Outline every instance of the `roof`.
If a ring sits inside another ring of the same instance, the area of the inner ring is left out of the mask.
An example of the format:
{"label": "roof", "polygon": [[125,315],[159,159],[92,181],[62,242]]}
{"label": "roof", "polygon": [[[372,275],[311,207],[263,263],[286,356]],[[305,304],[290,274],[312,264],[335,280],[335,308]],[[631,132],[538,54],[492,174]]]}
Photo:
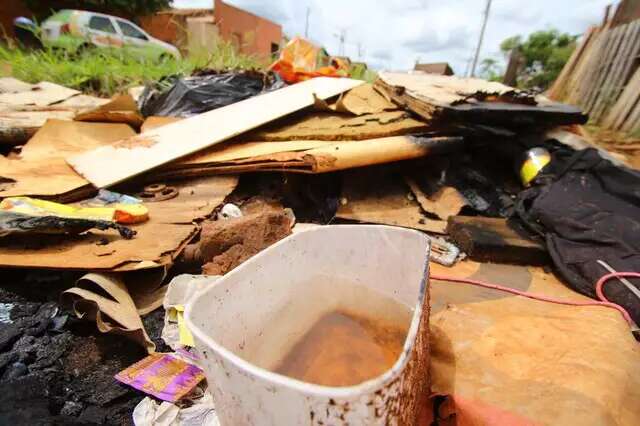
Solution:
{"label": "roof", "polygon": [[173,9],[168,9],[156,12],[157,15],[163,14],[167,14],[185,16],[201,16],[206,15],[213,14],[213,8],[171,8]]}
{"label": "roof", "polygon": [[431,74],[446,75],[453,75],[454,73],[452,69],[447,62],[442,62],[440,63],[430,63],[420,64],[416,63],[414,69],[414,70],[421,71]]}

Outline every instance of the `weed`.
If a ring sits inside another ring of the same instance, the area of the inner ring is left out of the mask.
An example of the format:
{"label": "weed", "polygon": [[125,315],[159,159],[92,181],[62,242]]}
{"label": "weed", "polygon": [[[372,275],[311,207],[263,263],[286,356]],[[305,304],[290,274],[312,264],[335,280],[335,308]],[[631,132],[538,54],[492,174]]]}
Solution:
{"label": "weed", "polygon": [[158,61],[133,56],[122,50],[114,49],[90,49],[78,53],[60,49],[46,48],[39,50],[28,50],[0,45],[0,62],[10,66],[10,72],[14,77],[27,82],[34,83],[41,81],[48,81],[96,95],[109,96],[135,86],[157,81],[164,77],[174,75],[188,75],[194,70],[200,68],[229,69],[262,69],[266,64],[253,57],[237,53],[233,46],[227,43],[219,43],[215,51],[191,56],[178,60],[171,57]]}

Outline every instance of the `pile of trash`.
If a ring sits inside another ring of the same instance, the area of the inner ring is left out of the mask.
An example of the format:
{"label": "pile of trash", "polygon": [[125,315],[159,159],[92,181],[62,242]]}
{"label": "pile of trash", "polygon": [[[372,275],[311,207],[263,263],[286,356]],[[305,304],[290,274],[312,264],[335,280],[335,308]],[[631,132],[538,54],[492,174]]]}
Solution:
{"label": "pile of trash", "polygon": [[[0,301],[0,378],[10,389],[29,382],[36,394],[39,417],[54,422],[118,422],[105,414],[110,408],[129,412],[135,425],[218,424],[252,410],[254,416],[277,411],[257,389],[242,402],[224,397],[243,379],[233,378],[233,366],[243,366],[259,348],[250,340],[233,346],[242,356],[218,364],[232,379],[211,381],[211,352],[203,351],[194,300],[215,286],[238,290],[237,299],[209,302],[225,312],[240,306],[269,306],[271,293],[250,286],[248,276],[259,273],[266,259],[283,259],[296,250],[295,264],[272,271],[282,282],[292,279],[305,257],[324,259],[329,281],[351,262],[350,245],[366,247],[371,273],[391,258],[417,259],[425,255],[411,239],[417,235],[430,246],[431,277],[424,303],[415,309],[415,348],[400,390],[385,386],[382,399],[361,412],[333,399],[309,410],[311,423],[374,422],[496,424],[492,420],[551,423],[571,420],[585,424],[638,422],[639,384],[640,351],[632,334],[640,320],[640,253],[640,173],[581,137],[580,128],[588,119],[579,109],[493,82],[419,73],[381,73],[373,84],[318,70],[317,52],[309,51],[307,65],[272,68],[278,73],[201,71],[189,77],[169,79],[109,100],[80,100],[83,95],[44,83],[33,85],[0,78],[0,191],[0,265],[17,284]],[[73,367],[82,339],[101,342],[92,357],[105,368],[94,378]],[[3,399],[0,419],[17,422],[36,419],[24,405],[12,403],[22,395],[15,391]],[[324,229],[336,246],[322,255],[313,251],[313,236]],[[86,379],[115,395],[107,399],[87,397]],[[306,409],[293,404],[264,424],[275,424]],[[248,320],[240,313],[233,328],[223,317],[211,318],[222,334]],[[395,236],[387,227],[341,227],[337,224],[374,224],[419,231]],[[30,299],[51,276],[57,285],[36,303]],[[105,336],[128,349],[113,346],[117,362],[105,353]],[[452,284],[458,281],[502,284],[479,289]],[[40,114],[24,125],[15,114]],[[324,298],[307,282],[310,301]],[[596,347],[617,347],[615,354],[606,355]],[[19,287],[28,280],[28,297],[20,295]],[[55,356],[47,353],[46,345],[60,345]],[[65,383],[66,395],[54,386],[55,379]],[[396,272],[397,280],[407,279],[409,272]],[[300,39],[290,49],[305,49]],[[227,343],[239,337],[228,331]],[[569,384],[557,380],[570,375]]]}

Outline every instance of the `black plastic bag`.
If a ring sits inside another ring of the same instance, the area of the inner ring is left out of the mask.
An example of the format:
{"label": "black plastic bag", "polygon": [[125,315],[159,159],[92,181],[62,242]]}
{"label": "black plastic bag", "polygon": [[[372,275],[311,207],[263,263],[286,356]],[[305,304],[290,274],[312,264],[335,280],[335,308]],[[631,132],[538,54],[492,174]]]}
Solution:
{"label": "black plastic bag", "polygon": [[286,84],[275,74],[252,71],[242,71],[224,72],[202,71],[191,76],[179,78],[173,77],[153,85],[147,85],[139,100],[139,109],[144,117],[153,116],[163,116],[188,117],[221,107],[255,96],[261,93],[282,87]]}

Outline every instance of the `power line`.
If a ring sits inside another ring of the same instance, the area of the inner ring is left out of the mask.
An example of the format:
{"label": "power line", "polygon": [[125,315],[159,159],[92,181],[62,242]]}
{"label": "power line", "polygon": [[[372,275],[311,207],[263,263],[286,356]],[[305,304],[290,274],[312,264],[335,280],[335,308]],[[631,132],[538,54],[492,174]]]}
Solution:
{"label": "power line", "polygon": [[486,6],[484,14],[483,21],[479,38],[472,64],[470,76],[473,77],[475,76],[475,72],[484,36],[488,19],[491,4],[491,0],[487,0]]}

